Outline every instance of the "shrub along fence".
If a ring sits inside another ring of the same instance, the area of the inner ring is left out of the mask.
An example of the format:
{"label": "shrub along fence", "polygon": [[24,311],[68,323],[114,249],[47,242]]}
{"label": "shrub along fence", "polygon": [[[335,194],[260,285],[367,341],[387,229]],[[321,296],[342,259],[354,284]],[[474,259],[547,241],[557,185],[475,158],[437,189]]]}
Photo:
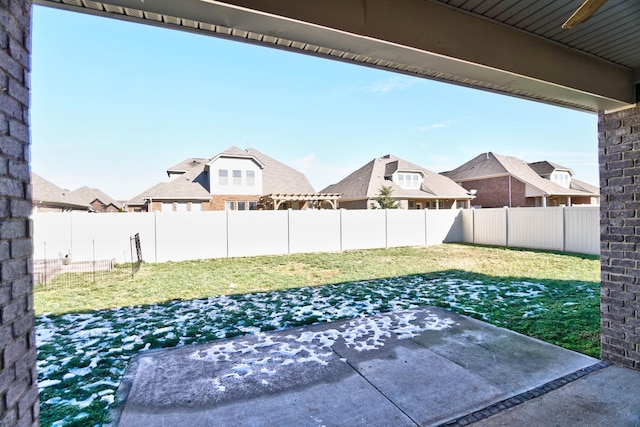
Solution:
{"label": "shrub along fence", "polygon": [[132,262],[130,238],[139,232],[145,262],[151,262],[312,252],[326,252],[359,249],[431,245],[447,242],[463,242],[599,254],[598,207],[575,208],[533,208],[458,210],[357,210],[251,211],[122,213],[91,214],[79,212],[33,214],[35,259],[42,258],[41,247],[61,259],[68,256],[71,260],[114,259],[119,263]]}

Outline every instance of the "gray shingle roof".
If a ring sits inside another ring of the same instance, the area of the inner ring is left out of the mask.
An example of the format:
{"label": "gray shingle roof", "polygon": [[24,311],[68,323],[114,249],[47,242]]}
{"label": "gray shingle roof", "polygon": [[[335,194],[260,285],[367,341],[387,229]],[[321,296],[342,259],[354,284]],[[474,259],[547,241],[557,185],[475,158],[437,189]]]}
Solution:
{"label": "gray shingle roof", "polygon": [[75,198],[70,190],[61,188],[33,172],[31,174],[32,198],[34,205],[41,204],[39,203],[62,207],[63,208],[78,209],[88,209],[89,203],[85,203]]}
{"label": "gray shingle roof", "polygon": [[[520,159],[514,157],[501,155],[491,152],[487,152],[479,155],[458,167],[448,172],[441,173],[457,182],[461,182],[503,175],[510,175],[521,181],[538,189],[548,195],[573,196],[593,196],[598,194],[598,192],[585,194],[585,191],[572,188],[567,189],[547,179],[543,178],[526,162]],[[559,169],[571,171],[570,169],[557,165]],[[545,162],[549,165],[543,165],[545,168],[554,164],[550,162]]]}
{"label": "gray shingle roof", "polygon": [[203,158],[188,158],[177,164],[167,169],[166,171],[169,176],[172,174],[181,174],[186,172],[201,164],[204,164],[209,161],[209,159]]}
{"label": "gray shingle roof", "polygon": [[122,203],[112,198],[100,190],[95,188],[85,186],[75,190],[71,192],[72,197],[77,201],[83,204],[89,205],[96,200],[98,200],[106,205],[112,205],[119,209],[123,208],[122,207]]}
{"label": "gray shingle roof", "polygon": [[538,161],[540,162],[529,163],[529,166],[537,173],[541,176],[546,177],[550,176],[556,170],[569,172],[572,177],[574,174],[573,170],[567,167],[548,161]]}
{"label": "gray shingle roof", "polygon": [[[377,197],[381,186],[392,187],[394,198],[456,199],[471,199],[467,191],[449,178],[392,155],[387,155],[372,160],[337,183],[329,186],[322,190],[323,193],[342,193],[341,200],[367,199]],[[404,189],[390,180],[394,172],[419,172],[423,174],[424,178],[420,189]]]}

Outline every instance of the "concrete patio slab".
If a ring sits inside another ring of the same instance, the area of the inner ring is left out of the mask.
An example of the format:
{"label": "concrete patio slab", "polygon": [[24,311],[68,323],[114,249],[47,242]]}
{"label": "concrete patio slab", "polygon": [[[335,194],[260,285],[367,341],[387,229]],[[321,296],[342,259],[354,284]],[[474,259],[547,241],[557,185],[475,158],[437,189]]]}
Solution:
{"label": "concrete patio slab", "polygon": [[541,387],[549,382],[597,364],[595,359],[438,308],[426,307],[282,331],[264,333],[201,345],[142,353],[135,357],[126,373],[119,395],[124,401],[115,417],[120,426],[159,425],[199,426],[204,425],[264,426],[438,425],[455,422],[465,416],[498,404],[523,392]]}

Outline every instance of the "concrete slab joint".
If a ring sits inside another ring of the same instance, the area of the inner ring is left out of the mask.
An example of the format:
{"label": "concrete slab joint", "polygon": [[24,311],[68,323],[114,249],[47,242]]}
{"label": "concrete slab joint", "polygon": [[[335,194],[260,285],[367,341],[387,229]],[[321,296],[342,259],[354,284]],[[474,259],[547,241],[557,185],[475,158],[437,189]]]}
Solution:
{"label": "concrete slab joint", "polygon": [[31,274],[32,248],[30,218],[31,195],[29,169],[29,153],[30,137],[28,121],[29,113],[29,82],[31,39],[31,0],[5,0],[0,3],[0,86],[0,311],[0,367],[0,426],[38,426],[39,411],[34,328],[33,291],[33,282]]}
{"label": "concrete slab joint", "polygon": [[611,363],[640,371],[640,258],[638,254],[640,239],[640,150],[640,107],[636,106],[632,108],[608,113],[599,112],[598,125],[601,200],[600,222],[601,228],[601,331],[602,359]]}

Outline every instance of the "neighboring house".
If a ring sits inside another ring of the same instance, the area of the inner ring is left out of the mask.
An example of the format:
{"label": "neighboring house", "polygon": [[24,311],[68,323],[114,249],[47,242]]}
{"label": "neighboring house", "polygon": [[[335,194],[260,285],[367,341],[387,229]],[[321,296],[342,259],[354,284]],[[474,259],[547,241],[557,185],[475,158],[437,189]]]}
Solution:
{"label": "neighboring house", "polygon": [[475,191],[474,207],[504,207],[567,206],[599,203],[599,188],[575,179],[571,169],[546,161],[528,163],[520,159],[491,152],[487,152],[479,155],[455,169],[441,174],[449,177],[469,191]]}
{"label": "neighboring house", "polygon": [[32,206],[33,212],[53,212],[76,211],[89,211],[89,204],[77,200],[70,191],[57,186],[49,181],[32,172],[31,175],[32,201]]}
{"label": "neighboring house", "polygon": [[88,206],[90,211],[103,213],[108,212],[120,212],[123,208],[123,204],[107,195],[99,189],[91,188],[85,186],[77,189],[71,192],[71,196],[77,201]]}
{"label": "neighboring house", "polygon": [[338,194],[317,194],[304,174],[254,149],[242,150],[236,147],[232,147],[210,159],[200,158],[189,158],[166,170],[171,181],[155,185],[127,202],[127,211],[201,211],[224,210],[292,209],[306,209],[312,207],[335,207]]}
{"label": "neighboring house", "polygon": [[339,182],[325,188],[322,192],[335,193],[340,193],[339,207],[349,209],[369,209],[379,195],[380,189],[384,186],[391,187],[393,199],[400,203],[401,207],[405,209],[447,209],[468,207],[472,198],[465,189],[446,177],[389,154],[379,158],[374,159]]}

